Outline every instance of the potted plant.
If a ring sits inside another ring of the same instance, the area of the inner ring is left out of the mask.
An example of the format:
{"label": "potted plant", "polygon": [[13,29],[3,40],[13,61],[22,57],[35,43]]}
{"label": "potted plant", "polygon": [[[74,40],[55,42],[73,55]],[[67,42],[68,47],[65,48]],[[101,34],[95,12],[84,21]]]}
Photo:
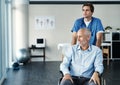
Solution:
{"label": "potted plant", "polygon": [[109,32],[111,29],[112,31],[112,27],[110,26],[106,26],[105,29],[105,31]]}
{"label": "potted plant", "polygon": [[120,28],[116,28],[117,32],[119,32],[120,30]]}

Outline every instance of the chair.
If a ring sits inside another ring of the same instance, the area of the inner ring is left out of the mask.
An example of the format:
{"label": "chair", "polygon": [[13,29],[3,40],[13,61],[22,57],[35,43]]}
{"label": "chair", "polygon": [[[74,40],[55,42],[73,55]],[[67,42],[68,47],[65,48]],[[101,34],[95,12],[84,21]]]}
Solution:
{"label": "chair", "polygon": [[70,43],[59,43],[58,46],[58,50],[61,50],[62,54],[61,52],[62,56],[61,54],[62,57],[62,61],[66,50],[68,50],[71,45]]}
{"label": "chair", "polygon": [[[60,50],[61,48],[62,52],[62,62],[63,60],[66,49],[67,51],[71,45],[72,44],[66,43],[61,43],[63,44],[58,44],[58,50]],[[101,85],[106,85],[106,83],[103,77],[102,78],[102,74],[100,77],[100,81]],[[63,74],[61,70],[60,72],[61,76],[59,80],[58,81],[58,85],[60,85],[60,83],[63,77]]]}
{"label": "chair", "polygon": [[102,49],[103,55],[105,57],[107,57],[107,65],[109,65],[109,62],[110,58],[109,60],[110,56],[109,53],[110,55],[110,50],[109,52],[111,44],[109,43],[102,43],[101,47],[102,45]]}
{"label": "chair", "polygon": [[[100,77],[100,85],[106,85],[106,82],[102,75]],[[61,70],[60,72],[61,76],[59,80],[58,81],[58,85],[60,85],[60,83],[63,77],[63,74]]]}
{"label": "chair", "polygon": [[[99,85],[106,85],[106,82],[102,75],[102,73],[100,77],[100,82],[101,84]],[[58,81],[58,85],[60,85],[60,83],[64,75],[63,75],[62,71],[60,71],[58,72],[62,75],[61,76]],[[63,54],[62,58],[64,56]]]}

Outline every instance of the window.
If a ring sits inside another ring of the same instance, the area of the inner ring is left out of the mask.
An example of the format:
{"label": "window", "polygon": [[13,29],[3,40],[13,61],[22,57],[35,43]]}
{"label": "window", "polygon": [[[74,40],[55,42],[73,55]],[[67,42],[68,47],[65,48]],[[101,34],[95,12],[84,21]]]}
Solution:
{"label": "window", "polygon": [[2,26],[1,21],[2,23],[1,15],[2,11],[1,13],[1,0],[0,1],[0,81],[2,77],[2,32],[1,34],[2,30],[2,27],[1,24]]}

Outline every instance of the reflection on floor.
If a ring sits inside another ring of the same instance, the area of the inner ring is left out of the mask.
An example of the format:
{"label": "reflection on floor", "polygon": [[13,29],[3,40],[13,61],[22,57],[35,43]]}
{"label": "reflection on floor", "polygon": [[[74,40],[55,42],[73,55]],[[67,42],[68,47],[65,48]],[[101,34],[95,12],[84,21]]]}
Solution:
{"label": "reflection on floor", "polygon": [[[20,66],[20,69],[18,71],[12,70],[14,69],[9,69],[7,74],[8,74],[7,78],[4,82],[3,85],[57,85],[58,80],[60,77],[61,76],[59,72],[59,66],[60,62],[58,61],[55,61],[51,62],[45,62],[47,63],[39,62],[32,62],[27,64],[23,66]],[[120,61],[116,60],[118,61],[111,61],[109,66],[108,67],[105,60],[104,63],[104,68],[105,68],[103,76],[106,81],[106,85],[119,85],[120,83]]]}

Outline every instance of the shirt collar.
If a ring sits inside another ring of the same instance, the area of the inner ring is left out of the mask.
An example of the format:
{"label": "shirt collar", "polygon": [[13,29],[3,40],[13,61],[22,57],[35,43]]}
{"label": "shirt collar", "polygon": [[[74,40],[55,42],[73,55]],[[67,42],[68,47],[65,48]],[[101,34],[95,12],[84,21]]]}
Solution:
{"label": "shirt collar", "polygon": [[[92,45],[89,44],[89,49],[88,47],[87,51],[91,51],[92,49]],[[77,46],[77,50],[82,50],[79,44]]]}

